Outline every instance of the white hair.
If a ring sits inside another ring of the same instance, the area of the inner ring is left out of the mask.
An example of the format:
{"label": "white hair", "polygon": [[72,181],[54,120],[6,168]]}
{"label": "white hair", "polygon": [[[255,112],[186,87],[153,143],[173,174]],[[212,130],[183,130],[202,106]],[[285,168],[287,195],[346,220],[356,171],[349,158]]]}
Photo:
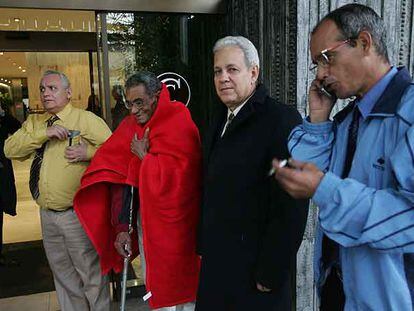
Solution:
{"label": "white hair", "polygon": [[258,53],[256,48],[251,41],[244,37],[240,36],[226,36],[226,37],[219,39],[215,44],[213,48],[213,53],[216,53],[217,51],[229,46],[236,46],[240,48],[244,54],[246,66],[250,68],[256,65],[260,69],[260,63]]}
{"label": "white hair", "polygon": [[53,70],[46,70],[43,74],[41,79],[42,81],[44,77],[51,75],[58,75],[62,83],[62,87],[63,86],[65,90],[66,89],[70,88],[70,82],[66,75],[63,73],[59,71]]}

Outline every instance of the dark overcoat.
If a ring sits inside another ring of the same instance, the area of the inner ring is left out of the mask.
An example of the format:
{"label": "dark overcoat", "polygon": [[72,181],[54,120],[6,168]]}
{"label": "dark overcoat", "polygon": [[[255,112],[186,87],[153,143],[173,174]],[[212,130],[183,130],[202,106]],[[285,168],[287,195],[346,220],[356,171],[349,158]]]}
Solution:
{"label": "dark overcoat", "polygon": [[[196,311],[259,310],[286,310],[290,309],[291,291],[290,277],[295,268],[297,251],[301,243],[307,217],[307,201],[299,201],[292,198],[278,186],[273,176],[268,176],[273,158],[288,159],[287,138],[292,129],[302,121],[296,109],[278,103],[269,96],[264,86],[259,85],[254,94],[242,108],[233,120],[224,135],[220,138],[227,116],[227,109],[224,105],[220,106],[203,142],[204,154],[204,189],[200,230],[200,242],[199,249],[202,256],[202,265]],[[256,288],[256,282],[272,289],[271,293],[261,293]]]}
{"label": "dark overcoat", "polygon": [[12,164],[10,160],[5,157],[4,150],[4,143],[8,136],[12,134],[20,128],[20,122],[11,116],[6,114],[6,115],[0,118],[0,213],[4,212],[12,216],[16,215],[16,194],[15,181],[14,177]]}

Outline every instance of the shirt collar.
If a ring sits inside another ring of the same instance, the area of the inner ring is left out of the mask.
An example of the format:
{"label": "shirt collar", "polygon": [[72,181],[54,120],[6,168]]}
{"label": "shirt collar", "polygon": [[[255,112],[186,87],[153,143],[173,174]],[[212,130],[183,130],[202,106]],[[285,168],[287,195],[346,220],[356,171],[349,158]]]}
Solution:
{"label": "shirt collar", "polygon": [[[66,104],[64,108],[59,112],[56,115],[59,119],[60,120],[64,121],[66,119],[73,109],[73,106],[69,103],[67,104]],[[46,122],[53,116],[52,114],[48,113],[45,122]]]}
{"label": "shirt collar", "polygon": [[391,69],[371,88],[362,98],[357,100],[356,103],[360,111],[363,118],[364,119],[371,113],[375,105],[387,87],[398,71],[395,67],[391,67]]}
{"label": "shirt collar", "polygon": [[255,91],[253,91],[251,95],[240,105],[232,111],[233,110],[228,109],[227,114],[227,120],[229,116],[232,112],[235,118],[236,114],[237,115],[244,105],[248,102],[250,98],[254,95]]}

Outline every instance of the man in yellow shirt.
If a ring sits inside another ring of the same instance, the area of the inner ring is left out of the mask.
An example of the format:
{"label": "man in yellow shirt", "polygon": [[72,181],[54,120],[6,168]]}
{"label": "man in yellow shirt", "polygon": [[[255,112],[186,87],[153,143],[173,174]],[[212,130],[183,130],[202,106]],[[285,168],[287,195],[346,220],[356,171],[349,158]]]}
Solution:
{"label": "man in yellow shirt", "polygon": [[53,274],[58,300],[63,311],[102,310],[109,310],[110,305],[108,281],[107,276],[101,276],[98,255],[84,231],[72,207],[73,198],[79,186],[82,175],[98,147],[111,135],[110,130],[103,120],[90,112],[73,107],[70,103],[71,93],[70,82],[64,74],[56,71],[49,70],[44,73],[39,86],[41,101],[47,113],[41,115],[33,114],[23,123],[22,128],[6,140],[4,149],[6,157],[13,159],[24,160],[34,155],[33,161],[30,173],[30,189],[33,197],[41,208],[40,213],[44,248]]}

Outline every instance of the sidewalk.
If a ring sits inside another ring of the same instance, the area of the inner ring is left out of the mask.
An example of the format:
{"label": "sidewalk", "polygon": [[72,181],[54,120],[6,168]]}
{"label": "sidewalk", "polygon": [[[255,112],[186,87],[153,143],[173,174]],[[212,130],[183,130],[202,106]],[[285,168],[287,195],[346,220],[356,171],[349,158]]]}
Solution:
{"label": "sidewalk", "polygon": [[[0,310],[15,311],[56,311],[60,310],[59,306],[57,301],[56,292],[52,292],[42,293],[30,295],[13,297],[8,298],[0,299]],[[129,298],[126,303],[126,311],[150,311],[148,305],[139,298]],[[119,310],[119,306],[118,302],[111,302],[111,311],[115,311]]]}

